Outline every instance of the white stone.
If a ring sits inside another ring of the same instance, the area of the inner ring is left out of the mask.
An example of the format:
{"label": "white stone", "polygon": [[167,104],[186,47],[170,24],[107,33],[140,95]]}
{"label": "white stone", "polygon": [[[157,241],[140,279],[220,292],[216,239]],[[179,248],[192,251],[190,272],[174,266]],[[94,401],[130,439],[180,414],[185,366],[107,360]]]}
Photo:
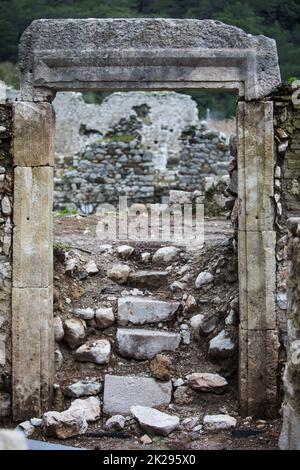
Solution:
{"label": "white stone", "polygon": [[146,406],[157,406],[169,404],[171,400],[172,386],[172,382],[159,382],[152,378],[133,376],[120,376],[106,375],[104,385],[103,412],[108,415],[121,414],[127,416],[130,412],[131,406],[137,405]]}
{"label": "white stone", "polygon": [[186,345],[189,345],[191,341],[191,335],[190,331],[186,330],[182,330],[181,333],[182,343]]}
{"label": "white stone", "polygon": [[102,244],[104,245],[100,245],[98,249],[99,253],[101,253],[112,252],[113,250],[113,249],[112,245],[108,244]]}
{"label": "white stone", "polygon": [[69,273],[73,272],[73,271],[77,265],[77,261],[76,258],[70,258],[66,260],[65,273]]}
{"label": "white stone", "polygon": [[285,292],[278,292],[276,295],[276,301],[279,308],[283,310],[287,310],[287,293]]}
{"label": "white stone", "polygon": [[165,247],[159,248],[154,254],[152,260],[153,264],[167,264],[171,262],[178,254],[180,250],[176,247],[172,246],[167,246]]}
{"label": "white stone", "polygon": [[8,196],[4,196],[1,202],[1,206],[2,212],[4,215],[11,215],[12,211],[11,204],[10,200]]}
{"label": "white stone", "polygon": [[174,389],[175,388],[177,388],[183,385],[185,384],[183,383],[185,383],[183,379],[179,378],[173,382]]}
{"label": "white stone", "polygon": [[96,310],[95,316],[95,320],[98,328],[103,329],[107,328],[114,324],[115,320],[113,309],[110,307],[107,308],[100,308]]}
{"label": "white stone", "polygon": [[162,412],[150,407],[140,406],[132,406],[131,411],[132,415],[136,418],[142,430],[146,432],[153,432],[160,435],[167,436],[178,427],[180,421],[178,416],[172,416],[168,414]]}
{"label": "white stone", "polygon": [[153,442],[151,438],[147,435],[146,434],[144,435],[140,438],[140,442],[143,444],[151,444]]}
{"label": "white stone", "polygon": [[149,252],[145,252],[141,254],[141,261],[144,263],[148,263],[150,261],[151,257],[151,253]]}
{"label": "white stone", "polygon": [[100,417],[101,412],[100,409],[100,399],[97,397],[91,396],[91,397],[84,399],[77,399],[72,402],[70,407],[69,410],[71,411],[75,410],[76,411],[82,412],[84,417],[87,422],[93,422],[97,421]]}
{"label": "white stone", "polygon": [[200,272],[197,277],[195,283],[195,287],[197,288],[201,288],[202,286],[213,282],[214,277],[210,272],[204,271],[202,272]]}
{"label": "white stone", "polygon": [[76,382],[67,386],[64,391],[64,395],[74,398],[78,398],[82,396],[85,396],[96,395],[100,392],[101,388],[101,383],[91,380],[83,380]]}
{"label": "white stone", "polygon": [[119,284],[124,284],[127,282],[129,275],[130,271],[130,267],[128,265],[120,264],[115,264],[117,265],[113,265],[109,270],[108,269],[107,276],[115,282]]}
{"label": "white stone", "polygon": [[222,330],[219,334],[210,340],[209,345],[209,351],[208,349],[209,356],[222,359],[222,358],[226,358],[232,354],[235,350],[237,345],[236,344],[225,330]]}
{"label": "white stone", "polygon": [[43,420],[40,418],[32,418],[31,417],[30,422],[32,425],[32,426],[37,427],[41,426]]}
{"label": "white stone", "polygon": [[119,431],[123,429],[125,427],[126,419],[124,416],[120,415],[114,415],[106,421],[105,426],[106,429],[110,431]]}
{"label": "white stone", "polygon": [[74,315],[84,320],[89,320],[93,319],[95,314],[93,309],[91,308],[78,308],[73,311],[73,313]]}
{"label": "white stone", "polygon": [[86,332],[86,326],[84,320],[77,318],[72,318],[70,319],[66,319],[64,323],[64,330],[65,334],[64,336],[64,340],[68,345],[71,349],[73,349],[84,341]]}
{"label": "white stone", "polygon": [[90,362],[101,365],[106,364],[109,362],[111,350],[110,342],[105,339],[100,340],[95,340],[97,341],[87,343],[78,348],[74,353],[75,359],[81,362]]}
{"label": "white stone", "polygon": [[43,416],[43,420],[42,427],[47,437],[55,437],[61,439],[66,439],[86,432],[88,425],[82,410],[76,409],[71,410],[69,409],[62,412],[52,411],[47,412]]}
{"label": "white stone", "polygon": [[55,341],[58,342],[62,341],[64,337],[64,331],[62,319],[59,317],[54,317],[53,320],[53,324]]}
{"label": "white stone", "polygon": [[97,266],[95,261],[93,260],[89,260],[85,268],[86,272],[89,274],[95,274],[99,272],[99,270]]}
{"label": "white stone", "polygon": [[235,418],[225,414],[219,414],[217,415],[208,415],[204,416],[203,423],[204,429],[207,431],[218,431],[231,429],[235,427],[236,427],[237,421]]}
{"label": "white stone", "polygon": [[123,356],[136,359],[151,359],[157,354],[164,351],[172,351],[176,350],[180,343],[180,334],[175,333],[142,329],[130,329],[118,328],[116,337],[119,353]]}
{"label": "white stone", "polygon": [[154,323],[164,322],[172,318],[178,309],[180,304],[177,302],[168,302],[142,297],[125,297],[118,300],[118,323],[123,326],[125,326],[129,323],[137,324]]}
{"label": "white stone", "polygon": [[127,259],[133,254],[134,250],[134,248],[128,245],[121,245],[117,247],[117,252],[119,257],[123,259]]}
{"label": "white stone", "polygon": [[55,366],[55,370],[58,371],[61,369],[63,362],[63,356],[59,348],[56,348],[54,352]]}
{"label": "white stone", "polygon": [[6,363],[6,334],[4,333],[0,333],[0,367],[4,367]]}
{"label": "white stone", "polygon": [[190,323],[193,330],[194,335],[198,336],[199,335],[207,335],[211,333],[216,328],[217,324],[218,318],[216,314],[212,314],[208,313],[204,315],[202,314],[198,314],[194,316],[190,319]]}
{"label": "white stone", "polygon": [[29,437],[30,436],[34,433],[35,429],[34,425],[32,424],[30,420],[20,423],[16,428],[16,430],[18,430],[24,433],[25,437]]}

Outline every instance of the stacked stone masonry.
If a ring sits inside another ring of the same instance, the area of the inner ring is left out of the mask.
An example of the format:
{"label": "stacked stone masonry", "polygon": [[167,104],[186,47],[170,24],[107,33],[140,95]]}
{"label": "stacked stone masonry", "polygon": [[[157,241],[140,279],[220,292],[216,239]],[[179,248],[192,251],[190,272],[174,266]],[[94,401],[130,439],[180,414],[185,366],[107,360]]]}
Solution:
{"label": "stacked stone masonry", "polygon": [[177,159],[173,156],[172,163],[160,169],[155,168],[155,155],[143,144],[141,131],[143,122],[135,115],[122,119],[106,133],[104,137],[99,136],[94,142],[87,145],[81,154],[74,156],[57,156],[55,175],[54,209],[58,210],[67,209],[78,209],[86,213],[95,212],[102,203],[116,204],[120,195],[126,195],[129,202],[147,203],[160,202],[164,196],[168,197],[170,189],[192,191],[205,189],[205,178],[225,175],[228,171],[229,155],[225,136],[216,131],[208,130],[205,123],[192,127],[185,128],[181,136]]}
{"label": "stacked stone masonry", "polygon": [[12,109],[11,105],[0,105],[0,419],[11,415],[11,290],[12,286],[11,282],[12,267],[11,263],[12,235],[13,187],[13,173],[11,148],[12,126]]}

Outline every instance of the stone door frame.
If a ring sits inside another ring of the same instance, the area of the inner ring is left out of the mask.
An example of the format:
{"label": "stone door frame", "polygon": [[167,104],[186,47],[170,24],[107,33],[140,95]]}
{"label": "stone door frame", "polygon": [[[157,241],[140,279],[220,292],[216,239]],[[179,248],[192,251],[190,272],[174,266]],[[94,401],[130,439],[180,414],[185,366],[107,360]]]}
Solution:
{"label": "stone door frame", "polygon": [[273,414],[276,406],[277,336],[274,299],[276,270],[273,195],[274,152],[273,147],[273,104],[266,97],[280,82],[275,41],[260,36],[253,37],[236,28],[210,20],[152,20],[37,20],[25,31],[20,41],[21,87],[21,101],[14,104],[14,206],[12,328],[13,414],[15,419],[22,419],[41,414],[50,405],[54,375],[54,343],[52,323],[53,311],[53,268],[52,197],[54,156],[54,115],[51,102],[57,91],[109,90],[212,89],[236,90],[240,98],[237,108],[239,218],[239,239],[238,243],[240,311],[239,354],[239,384],[241,413],[245,415],[258,415]]}

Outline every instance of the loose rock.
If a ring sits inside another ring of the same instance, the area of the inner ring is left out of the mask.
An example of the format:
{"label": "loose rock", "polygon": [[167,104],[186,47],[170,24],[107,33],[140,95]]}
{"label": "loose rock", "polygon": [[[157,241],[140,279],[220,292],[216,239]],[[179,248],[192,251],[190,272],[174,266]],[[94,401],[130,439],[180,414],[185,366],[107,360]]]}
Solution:
{"label": "loose rock", "polygon": [[170,380],[172,373],[172,362],[170,358],[166,356],[159,354],[150,362],[150,369],[152,373],[153,377],[159,380],[166,381]]}
{"label": "loose rock", "polygon": [[160,435],[167,436],[178,427],[179,423],[179,416],[172,416],[162,412],[150,407],[138,406],[131,406],[131,412],[138,422],[141,428],[142,429],[147,432],[154,432]]}
{"label": "loose rock", "polygon": [[62,341],[64,337],[64,331],[62,319],[59,317],[54,317],[53,320],[53,324],[55,341],[58,342]]}
{"label": "loose rock", "polygon": [[123,259],[127,259],[133,254],[134,250],[134,248],[128,245],[120,245],[117,249],[118,256]]}
{"label": "loose rock", "polygon": [[100,401],[98,397],[93,396],[85,399],[77,399],[73,401],[69,409],[69,411],[73,411],[73,410],[81,412],[87,422],[93,422],[97,421],[100,417]]}
{"label": "loose rock", "polygon": [[68,397],[74,398],[78,398],[83,396],[87,396],[96,395],[100,392],[101,388],[101,383],[95,381],[89,380],[83,380],[76,382],[67,386],[64,391],[64,395]]}
{"label": "loose rock", "polygon": [[97,340],[93,342],[87,343],[78,348],[74,353],[75,359],[81,362],[90,362],[101,365],[106,364],[109,362],[111,350],[110,342],[105,339]]}
{"label": "loose rock", "polygon": [[195,283],[195,287],[198,288],[200,288],[205,285],[212,283],[214,279],[214,277],[210,272],[204,271],[200,273],[199,274],[196,279]]}
{"label": "loose rock", "polygon": [[95,274],[99,272],[99,270],[97,266],[95,261],[90,259],[85,268],[85,270],[86,272],[91,275]]}
{"label": "loose rock", "polygon": [[237,421],[235,418],[228,415],[222,414],[218,414],[220,415],[206,415],[203,420],[203,425],[205,430],[208,431],[219,431],[224,430],[231,429],[235,427],[237,423]]}
{"label": "loose rock", "polygon": [[163,247],[159,249],[155,252],[151,261],[155,264],[167,264],[171,262],[177,255],[179,253],[179,249],[177,247],[171,246],[166,246],[168,247]]}
{"label": "loose rock", "polygon": [[126,419],[124,416],[120,415],[114,415],[106,421],[105,426],[106,429],[110,431],[120,431],[125,427]]}
{"label": "loose rock", "polygon": [[86,332],[86,326],[84,320],[82,320],[78,318],[71,318],[73,319],[69,319],[65,320],[64,325],[64,333],[65,331],[64,339],[65,341],[71,349],[73,349],[84,341]]}
{"label": "loose rock", "polygon": [[164,271],[138,271],[130,273],[128,280],[129,284],[140,287],[145,288],[156,288],[160,287],[166,283],[168,276],[168,272]]}
{"label": "loose rock", "polygon": [[97,309],[95,315],[95,319],[97,327],[101,329],[105,329],[109,327],[114,324],[115,320],[113,309],[110,307],[106,308],[101,308]]}
{"label": "loose rock", "polygon": [[113,266],[112,267],[107,273],[107,276],[115,282],[119,284],[124,284],[127,282],[129,275],[130,271],[130,267],[127,265],[118,264]]}
{"label": "loose rock", "polygon": [[70,410],[71,409],[61,412],[51,411],[44,414],[43,417],[42,427],[46,436],[49,437],[53,437],[61,439],[66,439],[86,432],[88,425],[83,413],[81,410],[76,409]]}
{"label": "loose rock", "polygon": [[221,393],[227,388],[228,384],[227,380],[221,376],[217,374],[207,373],[194,373],[187,376],[188,384],[192,389],[207,392]]}
{"label": "loose rock", "polygon": [[91,308],[79,308],[74,310],[74,315],[82,319],[86,320],[90,320],[94,318],[94,310]]}
{"label": "loose rock", "polygon": [[209,342],[209,349],[208,353],[210,357],[217,359],[227,359],[233,356],[237,348],[237,344],[236,340],[233,340],[230,334],[227,331],[223,330]]}

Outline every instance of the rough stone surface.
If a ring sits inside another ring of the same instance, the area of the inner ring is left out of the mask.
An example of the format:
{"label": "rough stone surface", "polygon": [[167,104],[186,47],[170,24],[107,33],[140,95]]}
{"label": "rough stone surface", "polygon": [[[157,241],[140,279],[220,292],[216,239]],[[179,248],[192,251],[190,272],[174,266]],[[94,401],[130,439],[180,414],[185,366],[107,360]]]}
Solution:
{"label": "rough stone surface", "polygon": [[209,342],[209,356],[214,358],[225,359],[232,356],[236,350],[237,346],[236,342],[231,338],[230,334],[223,330]]}
{"label": "rough stone surface", "polygon": [[143,329],[130,329],[118,328],[116,338],[119,352],[122,356],[131,358],[144,360],[153,358],[157,354],[164,351],[175,351],[179,345],[181,339],[179,334],[175,333],[159,331],[154,331]]}
{"label": "rough stone surface", "polygon": [[[270,93],[280,82],[280,76],[275,41],[266,37],[249,35],[240,29],[214,20],[160,19],[70,19],[66,20],[38,20],[33,22],[22,35],[20,46],[20,66],[22,71],[21,96],[22,100],[31,100],[33,95],[33,86],[38,87],[34,92],[37,100],[52,94],[46,87],[50,76],[57,84],[64,83],[69,89],[97,88],[98,81],[107,82],[110,89],[116,81],[118,87],[127,80],[136,78],[136,88],[140,82],[140,77],[132,68],[132,59],[141,61],[141,54],[143,50],[143,65],[148,72],[147,79],[149,83],[156,81],[158,88],[163,88],[162,83],[172,80],[177,83],[195,80],[195,71],[189,66],[187,71],[185,59],[198,49],[197,67],[199,71],[196,79],[212,86],[218,72],[218,63],[215,58],[218,50],[221,55],[223,76],[220,81],[235,82],[236,89],[243,69],[246,83],[245,99],[256,99]],[[102,63],[97,67],[93,58],[96,51],[99,55],[99,45],[111,50],[123,52],[106,60],[104,68]],[[169,66],[170,59],[167,53],[170,48],[175,52],[177,66],[182,72],[176,74]],[[72,65],[58,72],[58,65],[64,62],[71,54],[73,58]],[[124,49],[136,50],[134,56],[124,55]],[[154,64],[153,57],[144,51],[157,50]],[[46,51],[52,58],[50,63],[41,51]],[[240,67],[236,65],[237,57],[243,57]],[[250,76],[245,70],[245,62],[249,64]],[[229,69],[224,68],[224,59]],[[87,79],[86,70],[91,70]],[[36,64],[32,74],[34,59]],[[201,55],[207,60],[201,61]],[[36,58],[39,53],[40,63]],[[147,61],[152,58],[151,64]],[[42,82],[42,87],[37,89]],[[70,75],[74,81],[70,81]]]}
{"label": "rough stone surface", "polygon": [[96,310],[95,317],[96,324],[98,328],[103,329],[107,328],[114,324],[115,320],[115,318],[114,313],[112,308],[100,308]]}
{"label": "rough stone surface", "polygon": [[208,415],[204,416],[203,422],[204,428],[207,431],[220,431],[230,429],[236,427],[237,421],[235,418],[228,415],[222,414],[218,414],[220,415]]}
{"label": "rough stone surface", "polygon": [[62,319],[59,317],[55,317],[53,320],[54,333],[55,341],[58,342],[62,341],[64,337],[64,331]]}
{"label": "rough stone surface", "polygon": [[73,318],[65,320],[64,325],[64,332],[65,330],[64,340],[68,345],[71,349],[73,349],[84,342],[86,334],[86,325],[84,321],[78,318]]}
{"label": "rough stone surface", "polygon": [[162,412],[150,407],[140,406],[131,406],[131,412],[138,422],[141,428],[146,432],[153,432],[160,435],[167,436],[178,427],[179,423],[179,417],[170,415]]}
{"label": "rough stone surface", "polygon": [[90,362],[101,365],[106,364],[109,362],[111,350],[110,341],[103,339],[87,343],[79,347],[74,353],[75,359],[81,362]]}
{"label": "rough stone surface", "polygon": [[53,437],[61,439],[66,439],[86,432],[88,425],[82,410],[77,409],[69,410],[71,409],[61,412],[54,411],[49,411],[43,415],[43,420],[42,427],[44,432],[47,437]]}
{"label": "rough stone surface", "polygon": [[176,257],[179,252],[179,248],[172,246],[166,246],[168,247],[163,247],[158,249],[154,254],[152,260],[154,264],[167,264],[171,263],[174,258]]}
{"label": "rough stone surface", "polygon": [[127,281],[130,272],[130,268],[128,265],[124,265],[118,264],[119,265],[115,265],[108,271],[107,276],[114,281],[119,284],[125,284]]}
{"label": "rough stone surface", "polygon": [[68,397],[74,398],[78,398],[84,396],[96,395],[100,392],[101,388],[101,383],[91,380],[83,380],[76,382],[67,386],[64,391],[64,395]]}
{"label": "rough stone surface", "polygon": [[195,286],[196,288],[200,288],[205,285],[212,283],[214,279],[214,277],[211,273],[204,271],[200,273],[199,273],[197,277],[195,282]]}
{"label": "rough stone surface", "polygon": [[77,399],[73,401],[69,409],[70,412],[75,411],[81,412],[87,422],[92,422],[97,421],[100,417],[100,401],[98,397],[91,396],[91,397],[84,399]]}
{"label": "rough stone surface", "polygon": [[93,319],[95,314],[93,309],[91,308],[78,308],[73,311],[73,313],[74,315],[84,320],[89,320]]}
{"label": "rough stone surface", "polygon": [[128,259],[132,254],[134,252],[134,248],[128,245],[121,245],[117,248],[117,252],[119,257],[124,259]]}
{"label": "rough stone surface", "polygon": [[105,426],[106,429],[110,431],[121,431],[125,426],[126,420],[124,416],[120,415],[114,415],[106,421]]}
{"label": "rough stone surface", "polygon": [[105,375],[104,393],[103,412],[108,415],[121,414],[126,416],[126,415],[130,414],[131,406],[158,406],[170,403],[171,400],[172,386],[171,382],[156,382],[153,378],[139,377],[119,376]]}
{"label": "rough stone surface", "polygon": [[139,271],[130,273],[129,277],[128,282],[132,285],[144,288],[150,288],[161,287],[167,280],[169,274],[165,271],[147,271],[141,270],[143,271]]}
{"label": "rough stone surface", "polygon": [[155,378],[159,380],[166,381],[170,380],[172,375],[173,366],[172,361],[169,357],[159,354],[155,356],[155,357],[150,363],[150,369],[153,376]]}
{"label": "rough stone surface", "polygon": [[125,297],[118,300],[118,323],[123,326],[125,326],[129,323],[135,324],[156,323],[167,321],[173,317],[179,307],[179,302],[168,302],[157,300],[151,298],[137,297]]}
{"label": "rough stone surface", "polygon": [[221,393],[227,388],[228,384],[227,380],[221,376],[217,374],[207,373],[194,373],[187,376],[188,384],[192,389],[207,392]]}

